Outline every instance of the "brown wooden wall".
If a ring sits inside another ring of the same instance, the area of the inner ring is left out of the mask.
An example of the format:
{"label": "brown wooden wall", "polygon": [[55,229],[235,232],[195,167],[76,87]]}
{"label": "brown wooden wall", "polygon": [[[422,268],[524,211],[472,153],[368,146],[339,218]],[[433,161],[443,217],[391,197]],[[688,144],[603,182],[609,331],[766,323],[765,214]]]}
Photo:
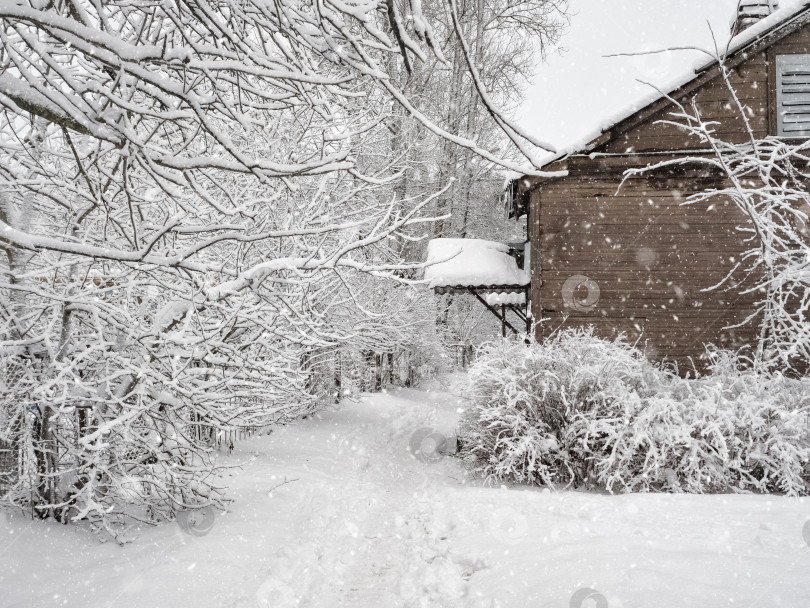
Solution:
{"label": "brown wooden wall", "polygon": [[[690,369],[689,356],[699,360],[707,343],[733,348],[756,342],[756,326],[727,331],[723,328],[741,322],[752,312],[755,295],[739,296],[739,289],[704,291],[721,282],[739,258],[746,245],[736,228],[746,220],[729,201],[716,201],[713,206],[685,206],[680,203],[694,190],[718,185],[718,178],[692,172],[633,178],[616,194],[623,166],[616,161],[582,161],[571,167],[570,177],[551,181],[531,193],[530,236],[535,248],[532,256],[533,276],[543,278],[533,283],[533,317],[549,320],[540,326],[542,334],[548,334],[563,323],[595,326],[599,334],[609,339],[622,330],[632,342],[638,341],[652,360],[668,359]],[[569,278],[586,277],[593,283],[585,284],[567,298],[563,290]],[[576,310],[591,305],[587,291],[598,286],[598,299],[589,310]]]}

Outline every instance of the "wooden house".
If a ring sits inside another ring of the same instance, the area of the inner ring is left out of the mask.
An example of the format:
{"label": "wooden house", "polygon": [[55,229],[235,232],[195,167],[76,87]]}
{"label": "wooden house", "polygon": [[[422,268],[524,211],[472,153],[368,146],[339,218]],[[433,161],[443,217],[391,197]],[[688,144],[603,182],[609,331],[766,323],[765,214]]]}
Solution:
{"label": "wooden house", "polygon": [[[700,367],[705,343],[732,348],[755,344],[758,330],[755,323],[729,330],[751,314],[756,294],[740,295],[740,288],[709,290],[726,276],[746,246],[737,228],[746,220],[731,202],[700,206],[681,205],[690,194],[715,186],[724,177],[695,168],[652,172],[629,179],[618,189],[626,170],[648,166],[665,159],[711,153],[698,142],[673,125],[659,124],[674,108],[672,101],[662,93],[606,128],[588,143],[548,164],[543,170],[568,172],[563,178],[524,177],[513,181],[511,214],[527,219],[531,258],[531,312],[534,319],[548,320],[538,326],[539,339],[564,324],[593,325],[604,338],[622,332],[642,346],[650,359],[669,359],[690,370],[692,360]],[[810,0],[779,9],[773,1],[743,0],[734,38],[729,46],[724,65],[732,69],[731,82],[745,108],[757,137],[810,137]],[[687,105],[695,100],[703,118],[719,122],[716,133],[724,139],[741,143],[747,136],[738,112],[732,108],[730,91],[721,77],[717,60],[698,67],[665,94]]]}

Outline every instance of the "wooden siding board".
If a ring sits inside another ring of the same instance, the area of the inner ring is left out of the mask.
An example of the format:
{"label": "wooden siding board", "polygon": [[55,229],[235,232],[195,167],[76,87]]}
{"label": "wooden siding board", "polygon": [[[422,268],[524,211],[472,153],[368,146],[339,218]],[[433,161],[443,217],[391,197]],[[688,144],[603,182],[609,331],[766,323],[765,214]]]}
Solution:
{"label": "wooden siding board", "polygon": [[[732,330],[723,328],[741,323],[753,310],[759,294],[740,295],[736,290],[703,291],[723,280],[745,248],[744,237],[736,228],[746,222],[744,216],[729,201],[718,201],[710,213],[705,206],[682,206],[693,174],[697,183],[707,180],[686,169],[679,178],[632,178],[615,194],[621,174],[614,171],[592,173],[584,181],[576,176],[552,181],[532,194],[531,238],[541,254],[534,257],[535,270],[543,279],[533,283],[534,317],[548,319],[540,332],[547,334],[565,318],[567,324],[593,325],[598,334],[608,338],[624,331],[630,340],[643,339],[650,357],[699,358],[705,342],[735,348],[757,339],[755,326]],[[573,275],[585,275],[599,286],[600,298],[595,310],[587,314],[566,308],[562,292],[566,281]],[[684,191],[679,194],[671,189],[676,186]],[[716,177],[707,182],[717,185]]]}

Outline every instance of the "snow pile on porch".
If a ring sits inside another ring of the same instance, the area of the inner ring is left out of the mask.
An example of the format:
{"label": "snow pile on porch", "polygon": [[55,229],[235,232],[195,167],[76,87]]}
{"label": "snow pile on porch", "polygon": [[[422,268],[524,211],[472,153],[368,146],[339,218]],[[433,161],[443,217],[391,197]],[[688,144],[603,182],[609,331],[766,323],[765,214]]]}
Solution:
{"label": "snow pile on porch", "polygon": [[484,300],[491,306],[508,305],[526,305],[526,297],[525,293],[517,293],[515,292],[511,293],[505,292],[503,293],[491,293],[484,295]]}
{"label": "snow pile on porch", "polygon": [[428,243],[425,276],[430,288],[443,287],[483,287],[506,286],[527,286],[531,281],[529,274],[518,267],[516,259],[509,255],[509,247],[502,243],[477,239],[461,239],[441,238],[432,240]]}

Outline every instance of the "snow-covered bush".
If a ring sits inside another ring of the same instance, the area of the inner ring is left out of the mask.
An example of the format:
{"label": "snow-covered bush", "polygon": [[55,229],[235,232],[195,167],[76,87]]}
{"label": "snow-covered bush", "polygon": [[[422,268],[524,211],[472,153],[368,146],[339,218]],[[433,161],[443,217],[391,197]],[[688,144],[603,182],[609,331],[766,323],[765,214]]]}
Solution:
{"label": "snow-covered bush", "polygon": [[621,340],[606,342],[595,337],[591,329],[573,329],[557,333],[543,344],[533,343],[529,345],[507,340],[483,345],[470,371],[472,407],[463,414],[460,435],[463,442],[462,456],[475,472],[496,478],[528,483],[563,484],[577,483],[583,480],[583,464],[570,457],[571,446],[567,445],[567,431],[577,415],[600,409],[606,388],[616,385],[627,386],[640,382],[649,366],[639,352]]}
{"label": "snow-covered bush", "polygon": [[578,486],[589,483],[612,492],[663,491],[699,493],[729,491],[782,492],[791,495],[810,495],[810,379],[790,379],[779,374],[753,371],[732,353],[714,352],[711,372],[696,379],[684,379],[645,362],[640,352],[619,339],[610,343],[595,338],[591,329],[562,331],[542,344],[498,343],[485,348],[471,372],[472,407],[464,413],[461,432],[462,457],[471,470],[483,476],[524,483]]}
{"label": "snow-covered bush", "polygon": [[710,373],[697,379],[685,379],[658,371],[654,374],[655,382],[635,390],[627,388],[612,392],[606,399],[613,407],[590,417],[579,415],[569,430],[569,436],[585,455],[592,455],[595,474],[600,486],[612,491],[648,491],[661,489],[694,493],[735,490],[740,491],[783,492],[792,495],[810,494],[810,379],[797,380],[744,367],[729,353],[717,352]]}

